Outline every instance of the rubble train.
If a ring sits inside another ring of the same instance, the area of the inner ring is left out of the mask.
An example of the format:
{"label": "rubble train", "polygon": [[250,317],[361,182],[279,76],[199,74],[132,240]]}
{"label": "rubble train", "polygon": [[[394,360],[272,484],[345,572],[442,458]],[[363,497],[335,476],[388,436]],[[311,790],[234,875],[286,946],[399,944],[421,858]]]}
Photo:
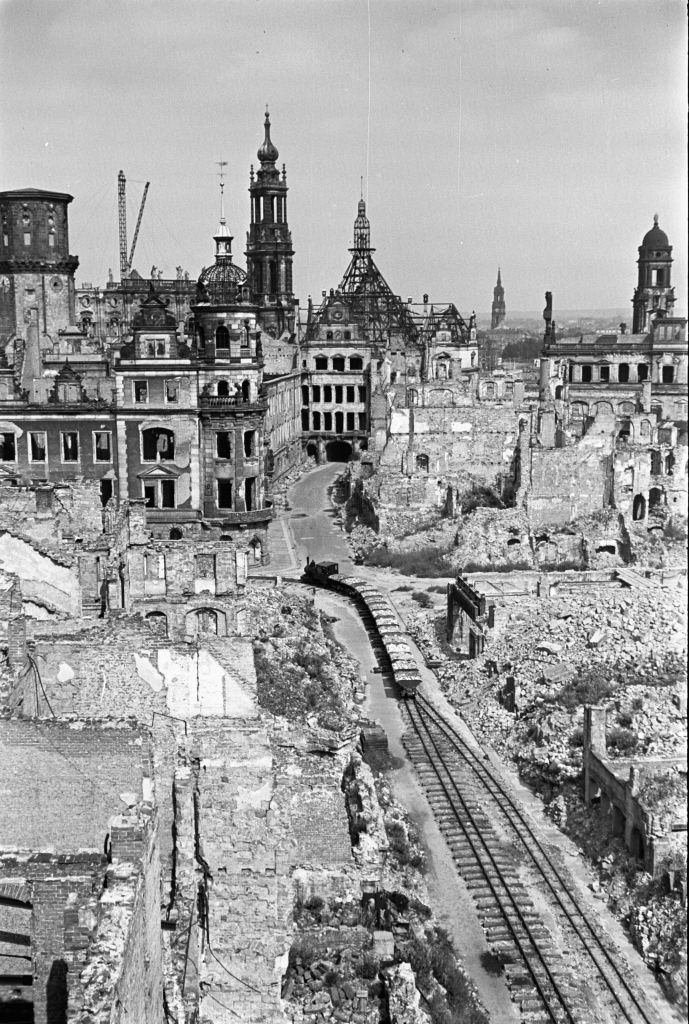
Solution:
{"label": "rubble train", "polygon": [[381,668],[391,676],[405,698],[414,697],[421,683],[421,678],[406,637],[394,612],[386,598],[369,583],[361,578],[340,574],[338,563],[307,561],[302,577],[302,582],[335,591],[353,600],[359,609],[365,622],[368,618],[380,642],[380,648],[377,652],[381,661]]}

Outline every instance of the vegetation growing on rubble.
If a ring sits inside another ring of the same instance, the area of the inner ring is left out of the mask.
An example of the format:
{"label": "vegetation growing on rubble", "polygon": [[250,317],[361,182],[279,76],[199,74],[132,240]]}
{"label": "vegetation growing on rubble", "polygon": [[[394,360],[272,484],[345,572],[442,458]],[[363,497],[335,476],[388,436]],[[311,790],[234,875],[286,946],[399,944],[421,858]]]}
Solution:
{"label": "vegetation growing on rubble", "polygon": [[483,1010],[476,1006],[474,995],[465,974],[459,969],[451,939],[446,931],[436,925],[422,933],[418,929],[411,937],[408,948],[409,961],[414,971],[419,989],[428,996],[428,1007],[433,1024],[487,1024],[488,1018]]}
{"label": "vegetation growing on rubble", "polygon": [[409,551],[393,551],[384,546],[377,547],[369,550],[365,556],[365,562],[372,566],[395,569],[404,575],[426,578],[452,578],[456,574],[447,558],[450,549],[443,549],[432,545],[428,545],[417,549]]}

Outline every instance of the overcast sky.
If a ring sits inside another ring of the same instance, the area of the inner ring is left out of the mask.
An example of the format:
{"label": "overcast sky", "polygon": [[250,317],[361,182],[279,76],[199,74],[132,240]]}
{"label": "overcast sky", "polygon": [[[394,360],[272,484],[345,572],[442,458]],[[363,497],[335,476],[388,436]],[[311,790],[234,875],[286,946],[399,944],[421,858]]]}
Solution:
{"label": "overcast sky", "polygon": [[249,220],[248,173],[262,139],[264,107],[269,103],[275,142],[287,167],[289,221],[294,239],[294,288],[302,301],[338,284],[347,263],[362,174],[378,264],[393,289],[401,295],[454,301],[463,312],[489,310],[498,264],[501,268],[508,310],[539,309],[546,289],[554,291],[554,309],[626,307],[634,291],[638,245],[657,212],[674,248],[678,308],[686,312],[686,186],[685,87],[686,13],[684,0],[256,0],[0,0],[2,123],[0,130],[0,188],[36,187],[69,191],[75,198],[70,210],[70,250],[81,258],[76,280],[105,283],[109,266],[118,278],[116,178],[121,167],[128,178],[129,240],[145,179],[151,183],[134,264],[145,276],[154,263],[172,278],[179,263],[195,277],[212,259],[218,208],[217,160],[227,160],[227,214],[240,264]]}

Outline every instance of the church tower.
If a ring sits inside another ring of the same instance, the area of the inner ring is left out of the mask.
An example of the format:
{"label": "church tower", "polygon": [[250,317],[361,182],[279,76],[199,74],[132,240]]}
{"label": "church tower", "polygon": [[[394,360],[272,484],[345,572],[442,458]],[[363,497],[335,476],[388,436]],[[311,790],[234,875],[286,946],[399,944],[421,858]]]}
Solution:
{"label": "church tower", "polygon": [[656,213],[653,226],[646,234],[639,249],[638,268],[638,280],[633,299],[633,334],[641,334],[650,330],[650,321],[656,316],[672,316],[675,299],[674,289],[671,285],[672,248],[669,244],[667,236],[659,227]]}
{"label": "church tower", "polygon": [[265,139],[257,153],[261,168],[255,173],[252,164],[250,176],[251,219],[246,252],[248,279],[253,301],[259,306],[259,320],[263,329],[277,336],[286,330],[294,331],[294,302],[292,278],[292,241],[287,219],[287,192],[286,173],[284,163],[281,172],[275,167],[279,154],[270,137],[270,116],[266,109],[265,120]]}
{"label": "church tower", "polygon": [[497,328],[505,318],[506,312],[504,297],[504,289],[501,282],[501,272],[499,267],[498,270],[497,283],[494,289],[494,293],[492,305],[491,325],[491,329]]}

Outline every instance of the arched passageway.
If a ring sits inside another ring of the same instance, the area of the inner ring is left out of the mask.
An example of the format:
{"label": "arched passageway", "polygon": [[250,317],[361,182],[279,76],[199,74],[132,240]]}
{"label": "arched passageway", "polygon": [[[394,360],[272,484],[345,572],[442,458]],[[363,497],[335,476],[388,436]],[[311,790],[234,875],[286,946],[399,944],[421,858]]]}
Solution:
{"label": "arched passageway", "polygon": [[352,445],[348,442],[340,440],[334,440],[326,442],[326,457],[329,462],[347,462],[351,460],[352,454]]}

